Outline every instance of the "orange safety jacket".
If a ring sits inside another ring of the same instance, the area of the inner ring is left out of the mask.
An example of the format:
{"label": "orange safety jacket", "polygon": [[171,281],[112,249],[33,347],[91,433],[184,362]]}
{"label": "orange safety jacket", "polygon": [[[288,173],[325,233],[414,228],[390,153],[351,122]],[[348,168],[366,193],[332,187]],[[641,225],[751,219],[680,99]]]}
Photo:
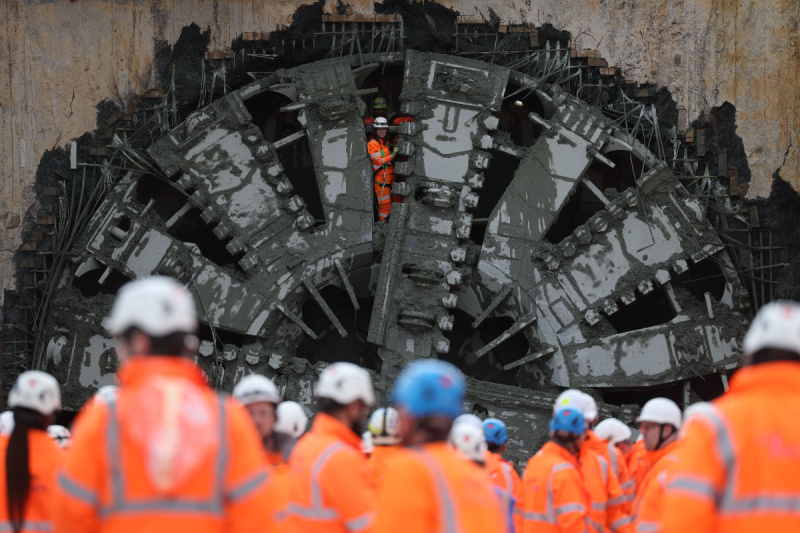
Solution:
{"label": "orange safety jacket", "polygon": [[400,445],[375,445],[373,450],[369,458],[370,465],[372,470],[372,477],[377,493],[379,499],[390,463],[399,456],[404,453],[404,448]]}
{"label": "orange safety jacket", "polygon": [[[25,533],[31,532],[52,531],[53,527],[52,499],[56,491],[56,474],[66,456],[66,452],[58,447],[46,431],[31,428],[28,432],[30,487],[24,515],[24,524],[21,531]],[[7,503],[6,468],[6,458],[10,435],[0,436],[0,531],[12,531]]]}
{"label": "orange safety jacket", "polygon": [[692,531],[702,532],[723,531],[727,533],[800,531],[800,426],[794,414],[800,412],[800,363],[780,361],[758,364],[740,369],[731,379],[729,392],[713,402],[713,413],[699,413],[692,418],[677,454],[678,460],[664,500],[664,531],[668,533]]}
{"label": "orange safety jacket", "polygon": [[604,457],[611,466],[611,468],[618,480],[623,491],[625,502],[624,510],[627,514],[631,513],[633,501],[635,497],[635,482],[630,473],[626,462],[624,456],[621,451],[607,440],[599,438],[592,430],[587,431],[587,442],[590,448]]}
{"label": "orange safety jacket", "polygon": [[122,385],[117,399],[108,403],[96,402],[92,409],[81,413],[80,430],[76,433],[58,481],[59,489],[55,502],[56,530],[60,532],[165,533],[188,531],[195,533],[260,532],[268,520],[264,497],[269,474],[263,459],[263,447],[247,412],[239,403],[208,388],[198,367],[190,359],[171,356],[134,356],[125,362],[120,370]]}
{"label": "orange safety jacket", "polygon": [[593,451],[587,441],[581,446],[580,457],[581,470],[591,502],[589,514],[592,527],[598,533],[628,533],[632,531],[632,527],[630,514],[625,510],[631,507],[624,494],[617,478],[614,474],[608,461],[601,455]]}
{"label": "orange safety jacket", "polygon": [[487,450],[484,455],[485,457],[485,468],[493,484],[499,491],[501,498],[503,508],[511,511],[515,526],[515,530],[519,530],[521,526],[521,518],[518,512],[516,513],[521,497],[522,480],[512,466],[503,459],[501,455],[493,453]]}
{"label": "orange safety jacket", "polygon": [[548,442],[528,462],[522,480],[521,500],[517,512],[522,517],[520,533],[589,533],[591,529],[589,521],[590,498],[586,489],[578,458],[561,446],[553,442]]}
{"label": "orange safety jacket", "polygon": [[[376,137],[368,142],[367,149],[372,162],[373,174],[373,180],[376,185],[382,185],[389,186],[389,191],[394,181],[394,170],[393,163],[394,159],[391,146],[387,139],[380,139]],[[389,194],[388,190],[385,194]]]}
{"label": "orange safety jacket", "polygon": [[388,469],[374,526],[371,533],[392,533],[401,532],[428,533],[450,532],[467,533],[507,533],[506,516],[484,470],[444,442],[434,442],[415,447],[407,448],[403,454],[394,459]]}
{"label": "orange safety jacket", "polygon": [[634,481],[634,497],[639,495],[643,483],[651,464],[648,458],[647,450],[645,449],[643,439],[634,443],[631,449],[626,456],[627,463],[631,476]]}
{"label": "orange safety jacket", "polygon": [[291,474],[289,503],[287,507],[287,524],[290,531],[305,532],[355,532],[368,530],[372,523],[376,507],[376,498],[371,480],[368,460],[361,451],[361,438],[338,420],[324,413],[318,413],[310,430],[295,445],[289,460]]}
{"label": "orange safety jacket", "polygon": [[675,454],[679,447],[681,441],[675,441],[655,451],[649,453],[650,461],[653,465],[648,472],[634,506],[635,512],[633,516],[636,533],[660,533],[662,529],[662,518],[664,493],[672,471],[677,463],[677,458]]}

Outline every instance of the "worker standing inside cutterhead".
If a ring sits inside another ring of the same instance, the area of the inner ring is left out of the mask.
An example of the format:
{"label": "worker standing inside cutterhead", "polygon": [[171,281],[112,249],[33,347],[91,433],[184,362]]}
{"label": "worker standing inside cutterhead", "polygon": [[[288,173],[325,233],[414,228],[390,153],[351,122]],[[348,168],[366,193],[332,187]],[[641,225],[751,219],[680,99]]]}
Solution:
{"label": "worker standing inside cutterhead", "polygon": [[504,513],[485,472],[468,461],[448,444],[448,437],[455,418],[462,412],[465,386],[465,380],[460,371],[451,364],[438,360],[426,359],[411,363],[399,376],[393,388],[392,398],[399,413],[399,436],[406,450],[389,465],[381,496],[373,533],[405,532],[428,533],[451,531],[462,533],[501,533],[507,530]]}
{"label": "worker standing inside cutterhead", "polygon": [[600,533],[604,529],[593,530],[590,525],[590,511],[591,499],[584,483],[580,464],[581,446],[586,437],[586,424],[582,410],[570,405],[557,407],[550,421],[550,440],[528,461],[523,478],[522,497],[519,506],[522,519],[521,533]]}
{"label": "worker standing inside cutterhead", "polygon": [[374,191],[376,195],[378,207],[378,221],[385,222],[389,218],[392,202],[402,202],[401,196],[391,194],[391,188],[395,181],[394,172],[394,160],[397,153],[397,148],[392,146],[388,140],[388,121],[382,117],[377,117],[374,122],[376,135],[368,144],[367,149],[372,162]]}
{"label": "worker standing inside cutterhead", "polygon": [[184,286],[169,278],[156,276],[130,282],[120,289],[105,327],[116,341],[121,386],[117,396],[98,403],[77,416],[81,419],[59,479],[59,492],[56,502],[56,531],[82,533],[144,531],[151,533],[190,531],[194,533],[254,532],[263,530],[267,517],[264,511],[268,474],[261,443],[246,410],[231,397],[219,395],[207,386],[201,372],[192,359],[199,344],[194,334],[198,326],[193,298]]}
{"label": "worker standing inside cutterhead", "polygon": [[8,397],[8,405],[14,413],[15,425],[9,436],[0,437],[0,524],[0,531],[15,532],[53,531],[52,500],[55,490],[56,473],[62,462],[64,453],[48,435],[47,428],[54,420],[61,407],[59,385],[54,377],[42,371],[27,371],[20,374]]}
{"label": "worker standing inside cutterhead", "polygon": [[800,410],[800,304],[792,301],[779,301],[766,304],[757,313],[743,342],[744,366],[733,375],[728,392],[712,402],[712,407],[693,414],[677,454],[678,460],[666,492],[663,515],[664,532],[668,533],[692,531],[759,532],[800,531],[800,426],[797,421]]}
{"label": "worker standing inside cutterhead", "polygon": [[374,126],[376,118],[385,118],[388,122],[388,106],[385,98],[379,96],[374,99],[372,105],[373,115],[364,119],[363,122],[368,138],[373,140],[375,131]]}
{"label": "worker standing inside cutterhead", "polygon": [[287,508],[287,530],[295,532],[346,532],[355,533],[368,530],[372,524],[376,507],[376,501],[368,460],[361,450],[361,435],[366,430],[368,410],[376,402],[370,375],[365,369],[349,362],[337,362],[325,368],[316,385],[314,392],[319,410],[309,431],[297,443],[290,457],[289,466],[291,471],[289,504]]}

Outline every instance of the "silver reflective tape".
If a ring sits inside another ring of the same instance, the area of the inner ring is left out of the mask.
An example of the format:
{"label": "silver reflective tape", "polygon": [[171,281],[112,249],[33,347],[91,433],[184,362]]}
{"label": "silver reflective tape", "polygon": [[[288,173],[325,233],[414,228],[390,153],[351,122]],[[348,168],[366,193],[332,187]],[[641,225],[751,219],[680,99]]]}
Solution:
{"label": "silver reflective tape", "polygon": [[585,512],[586,510],[583,504],[577,503],[572,503],[568,504],[564,504],[555,508],[554,512],[556,516],[560,516],[567,513],[580,511]]}
{"label": "silver reflective tape", "polygon": [[364,530],[370,526],[374,518],[374,513],[370,512],[358,518],[350,520],[345,522],[345,526],[348,531],[355,533]]}
{"label": "silver reflective tape", "polygon": [[626,516],[613,521],[610,525],[612,531],[616,531],[620,528],[626,526],[632,522],[632,518],[630,516]]}
{"label": "silver reflective tape", "polygon": [[234,502],[245,498],[251,495],[267,481],[268,477],[266,472],[259,472],[248,480],[242,482],[228,492],[228,499]]}
{"label": "silver reflective tape", "polygon": [[[22,526],[21,531],[49,532],[54,531],[54,529],[51,522],[47,521],[25,521]],[[0,521],[0,532],[10,532],[14,530],[10,521]]]}
{"label": "silver reflective tape", "polygon": [[682,476],[677,476],[668,486],[668,490],[686,493],[705,499],[713,500],[716,496],[716,492],[711,482],[694,477]]}
{"label": "silver reflective tape", "polygon": [[613,506],[620,505],[628,501],[628,496],[623,494],[623,495],[613,498],[609,499],[607,503],[609,506]]}
{"label": "silver reflective tape", "polygon": [[59,486],[68,494],[85,503],[91,506],[97,506],[99,499],[96,493],[82,486],[68,477],[65,473],[61,472],[58,477]]}
{"label": "silver reflective tape", "polygon": [[661,529],[660,524],[653,522],[645,521],[641,521],[636,524],[636,533],[658,533]]}
{"label": "silver reflective tape", "polygon": [[607,508],[607,506],[606,502],[592,502],[591,505],[592,510],[605,512]]}

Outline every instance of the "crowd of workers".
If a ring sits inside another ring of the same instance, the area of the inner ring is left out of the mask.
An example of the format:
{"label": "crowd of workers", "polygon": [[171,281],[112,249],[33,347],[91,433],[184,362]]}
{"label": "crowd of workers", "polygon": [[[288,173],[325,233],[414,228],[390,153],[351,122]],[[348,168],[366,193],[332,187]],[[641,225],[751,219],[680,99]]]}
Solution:
{"label": "crowd of workers", "polygon": [[452,364],[431,358],[410,363],[396,380],[387,406],[372,411],[378,401],[368,371],[342,361],[325,367],[313,391],[318,412],[307,432],[308,414],[298,403],[283,401],[278,387],[264,375],[252,374],[239,379],[231,398],[210,389],[192,358],[197,348],[195,306],[187,289],[169,278],[152,277],[123,286],[104,325],[116,341],[119,386],[103,388],[81,410],[69,431],[61,426],[49,429],[61,405],[57,379],[41,371],[22,372],[8,396],[9,413],[0,418],[7,435],[1,437],[0,531],[149,532],[445,532],[449,533],[566,532],[606,533],[714,531],[800,530],[800,432],[791,413],[800,412],[800,305],[792,302],[771,303],[760,309],[744,341],[744,367],[733,376],[729,391],[712,403],[693,404],[684,414],[669,398],[648,400],[637,419],[641,438],[634,443],[630,427],[613,417],[600,421],[594,398],[574,388],[561,393],[554,404],[547,443],[527,461],[522,478],[503,457],[509,432],[502,420],[463,414],[466,379]]}

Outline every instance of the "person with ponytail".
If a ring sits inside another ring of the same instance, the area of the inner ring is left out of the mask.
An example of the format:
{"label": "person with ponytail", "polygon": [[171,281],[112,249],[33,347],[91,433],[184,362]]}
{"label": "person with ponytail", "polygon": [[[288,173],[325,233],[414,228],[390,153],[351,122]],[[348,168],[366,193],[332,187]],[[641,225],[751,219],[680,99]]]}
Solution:
{"label": "person with ponytail", "polygon": [[48,435],[47,427],[53,423],[61,405],[59,385],[54,377],[42,371],[27,371],[20,374],[8,397],[8,404],[14,415],[14,427],[9,436],[0,436],[0,469],[2,473],[0,477],[0,531],[9,531],[15,533],[39,532],[52,530],[51,513],[56,474],[64,454]]}

